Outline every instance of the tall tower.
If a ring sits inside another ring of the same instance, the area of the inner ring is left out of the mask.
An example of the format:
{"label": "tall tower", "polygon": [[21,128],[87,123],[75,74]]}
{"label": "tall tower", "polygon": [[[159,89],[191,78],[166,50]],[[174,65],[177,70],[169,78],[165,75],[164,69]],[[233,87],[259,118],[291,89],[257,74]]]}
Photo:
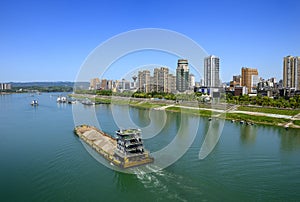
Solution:
{"label": "tall tower", "polygon": [[243,67],[242,70],[242,82],[241,86],[246,86],[248,88],[248,92],[255,92],[256,90],[257,83],[259,82],[258,77],[258,70],[255,68],[251,68]]}
{"label": "tall tower", "polygon": [[205,58],[204,59],[204,85],[207,87],[218,87],[220,86],[219,71],[219,58],[213,55],[212,55]]}
{"label": "tall tower", "polygon": [[179,59],[178,62],[176,72],[176,88],[179,92],[183,92],[189,89],[189,75],[188,60],[184,59]]}
{"label": "tall tower", "polygon": [[296,90],[300,90],[300,57],[287,56],[283,58],[283,87],[286,88],[295,88]]}
{"label": "tall tower", "polygon": [[132,86],[135,90],[136,86],[136,81],[138,77],[134,75],[132,78],[133,80],[133,86]]}

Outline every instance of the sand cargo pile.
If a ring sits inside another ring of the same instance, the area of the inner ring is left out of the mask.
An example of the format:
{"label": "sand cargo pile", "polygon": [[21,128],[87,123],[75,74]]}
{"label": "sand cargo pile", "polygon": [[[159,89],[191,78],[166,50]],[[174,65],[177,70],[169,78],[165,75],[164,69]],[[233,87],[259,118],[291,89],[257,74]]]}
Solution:
{"label": "sand cargo pile", "polygon": [[143,142],[141,135],[141,129],[125,129],[116,131],[115,138],[107,134],[95,127],[87,125],[81,125],[74,128],[74,133],[85,142],[94,149],[102,156],[110,162],[117,166],[121,168],[128,168],[142,165],[154,162],[154,158],[150,156],[148,151],[144,149]]}

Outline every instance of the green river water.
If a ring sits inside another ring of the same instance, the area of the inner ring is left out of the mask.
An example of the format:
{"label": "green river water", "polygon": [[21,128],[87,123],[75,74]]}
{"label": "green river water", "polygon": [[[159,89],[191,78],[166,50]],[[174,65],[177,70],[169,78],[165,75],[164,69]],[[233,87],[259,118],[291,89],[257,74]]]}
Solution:
{"label": "green river water", "polygon": [[[1,201],[300,201],[300,130],[291,129],[287,130],[277,127],[259,125],[251,126],[242,125],[225,121],[221,136],[213,151],[203,160],[199,160],[199,151],[204,139],[209,123],[208,119],[185,114],[132,108],[126,106],[108,105],[85,106],[79,103],[72,105],[56,103],[57,94],[45,93],[41,95],[17,94],[0,96],[0,193]],[[178,134],[180,141],[176,142],[178,148],[185,146],[184,141],[193,140],[186,153],[174,163],[167,167],[152,173],[146,173],[140,168],[134,168],[134,174],[127,174],[110,169],[98,162],[97,158],[101,158],[91,151],[73,134],[74,122],[72,110],[76,111],[76,118],[78,122],[85,122],[90,113],[95,115],[102,130],[111,134],[120,127],[124,127],[129,124],[128,119],[142,129],[144,135],[156,130],[155,136],[144,140],[145,147],[152,152],[158,151],[167,146],[175,137],[178,131],[192,131]],[[40,104],[36,108],[30,105],[31,99],[37,99]],[[192,132],[196,131],[194,140]]]}

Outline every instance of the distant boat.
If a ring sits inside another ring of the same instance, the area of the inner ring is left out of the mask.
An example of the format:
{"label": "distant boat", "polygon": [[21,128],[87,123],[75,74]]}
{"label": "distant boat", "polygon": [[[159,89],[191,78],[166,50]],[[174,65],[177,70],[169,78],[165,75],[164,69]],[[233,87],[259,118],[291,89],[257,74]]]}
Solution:
{"label": "distant boat", "polygon": [[68,99],[68,104],[76,104],[76,100],[72,98],[70,99]]}
{"label": "distant boat", "polygon": [[87,105],[95,105],[95,103],[89,100],[85,100],[81,102],[82,104]]}
{"label": "distant boat", "polygon": [[67,98],[63,96],[59,96],[57,99],[57,103],[66,103],[67,102]]}
{"label": "distant boat", "polygon": [[31,103],[32,106],[37,106],[38,105],[38,101],[37,100],[33,100]]}

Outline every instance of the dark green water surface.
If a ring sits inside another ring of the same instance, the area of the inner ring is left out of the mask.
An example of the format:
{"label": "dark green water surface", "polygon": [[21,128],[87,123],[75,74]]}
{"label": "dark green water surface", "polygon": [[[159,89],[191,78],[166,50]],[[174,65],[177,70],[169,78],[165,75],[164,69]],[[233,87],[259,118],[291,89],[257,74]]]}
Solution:
{"label": "dark green water surface", "polygon": [[[195,122],[199,123],[196,136],[192,144],[181,158],[173,164],[166,168],[154,173],[144,173],[137,167],[134,174],[126,174],[112,170],[103,165],[92,157],[80,140],[73,133],[74,125],[72,107],[86,114],[94,111],[102,130],[113,135],[120,125],[115,120],[121,118],[125,124],[128,118],[124,113],[126,106],[106,105],[100,105],[87,107],[79,103],[72,105],[56,103],[57,94],[43,94],[32,97],[28,94],[0,95],[0,201],[7,201],[300,201],[300,131],[291,129],[287,130],[277,127],[257,125],[252,127],[226,121],[220,139],[215,148],[205,159],[199,161],[198,154],[209,124],[208,119],[189,115],[183,116],[179,113],[165,113],[159,110],[153,114],[154,118],[152,122],[148,110],[133,108],[129,108],[129,117],[139,128],[145,128],[151,123],[151,127],[146,130],[150,131],[162,127],[154,137],[145,140],[145,146],[152,152],[157,151],[167,146],[174,138],[179,130],[189,131],[196,127]],[[31,99],[38,99],[40,104],[37,108],[30,105]],[[180,135],[183,141],[192,137],[188,132]]]}

